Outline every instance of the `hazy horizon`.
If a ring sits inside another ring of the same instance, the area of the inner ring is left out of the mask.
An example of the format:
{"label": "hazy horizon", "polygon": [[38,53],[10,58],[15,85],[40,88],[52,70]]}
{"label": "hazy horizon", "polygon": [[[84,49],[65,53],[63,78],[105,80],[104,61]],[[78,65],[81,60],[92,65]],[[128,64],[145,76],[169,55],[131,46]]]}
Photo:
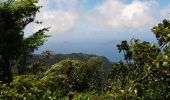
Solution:
{"label": "hazy horizon", "polygon": [[27,27],[25,31],[27,36],[31,35],[31,33],[41,28],[46,27],[51,27],[49,32],[47,34],[52,36],[47,39],[47,43],[34,53],[40,53],[43,51],[48,50],[53,51],[57,53],[77,53],[81,52],[83,53],[94,54],[107,57],[110,61],[117,61],[121,58],[121,54],[118,53],[116,46],[118,44],[123,40],[131,40],[131,38],[136,38],[154,43],[155,37],[151,31],[151,28],[156,25],[164,19],[170,19],[170,0],[41,0],[39,4],[44,6],[40,11],[35,20],[39,20],[44,23],[41,25],[31,24]]}

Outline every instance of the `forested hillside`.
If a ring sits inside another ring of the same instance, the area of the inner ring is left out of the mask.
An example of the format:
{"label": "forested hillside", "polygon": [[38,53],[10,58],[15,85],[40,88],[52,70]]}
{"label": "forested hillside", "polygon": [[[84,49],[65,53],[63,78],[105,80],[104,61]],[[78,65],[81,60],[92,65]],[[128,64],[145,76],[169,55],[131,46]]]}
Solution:
{"label": "forested hillside", "polygon": [[0,57],[0,100],[139,100],[170,100],[170,21],[165,19],[151,29],[157,40],[157,44],[152,44],[146,41],[142,41],[138,39],[131,39],[131,41],[123,41],[117,45],[117,49],[124,54],[124,59],[118,62],[110,63],[106,58],[93,55],[81,54],[55,55],[50,51],[43,52],[41,56],[33,55],[34,51],[44,44],[44,43],[49,36],[45,34],[51,28],[43,28],[34,33],[30,37],[25,37],[24,31],[27,25],[34,22],[38,25],[42,23],[35,21],[36,14],[40,11],[41,6],[37,6],[38,0],[5,0],[0,2]]}
{"label": "forested hillside", "polygon": [[109,66],[111,66],[111,62],[105,57],[103,56],[99,56],[90,54],[80,53],[65,54],[56,54],[53,52],[49,51],[45,51],[44,53],[37,55],[39,54],[35,54],[29,57],[27,57],[27,62],[28,66],[29,64],[33,64],[32,63],[37,61],[43,57],[45,52],[51,54],[49,59],[47,59],[44,63],[44,64],[49,65],[49,66],[57,63],[61,61],[61,60],[68,59],[66,58],[77,60],[86,61],[90,58],[94,57],[98,57],[102,59],[103,59],[104,62]]}

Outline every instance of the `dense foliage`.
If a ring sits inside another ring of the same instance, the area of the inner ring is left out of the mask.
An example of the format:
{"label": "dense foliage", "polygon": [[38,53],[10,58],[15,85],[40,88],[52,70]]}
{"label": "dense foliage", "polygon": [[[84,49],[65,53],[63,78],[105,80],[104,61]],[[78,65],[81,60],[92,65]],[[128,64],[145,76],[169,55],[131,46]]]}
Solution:
{"label": "dense foliage", "polygon": [[3,81],[8,82],[12,81],[12,75],[11,68],[12,70],[13,66],[17,66],[18,68],[18,72],[19,74],[23,74],[23,70],[25,65],[26,59],[27,56],[32,54],[34,51],[35,50],[45,42],[45,38],[48,37],[48,36],[44,34],[47,30],[48,32],[48,28],[44,28],[37,31],[37,32],[30,36],[26,38],[24,36],[24,30],[26,26],[32,22],[34,22],[36,14],[38,13],[41,6],[37,6],[38,0],[1,0],[0,3],[0,38],[1,36],[0,43],[0,54],[1,58],[0,62],[1,68],[0,81]]}
{"label": "dense foliage", "polygon": [[[25,61],[27,56],[33,53],[35,49],[44,44],[44,38],[48,37],[43,33],[49,29],[45,28],[40,30],[28,38],[24,38],[23,31],[26,25],[34,21],[35,15],[39,10],[40,6],[36,6],[37,0],[8,0],[0,3],[0,36],[3,37],[0,41],[0,55],[2,56],[0,68],[0,80],[2,81],[0,84],[0,99],[5,100],[55,100],[62,99],[66,100],[70,99],[79,100],[144,100],[166,100],[170,99],[170,22],[167,20],[163,20],[163,22],[152,28],[152,31],[155,35],[158,42],[156,44],[152,44],[146,41],[142,41],[138,39],[133,39],[130,41],[123,41],[117,45],[119,51],[124,53],[124,60],[117,62],[112,63],[112,68],[109,72],[103,69],[109,66],[104,65],[104,60],[100,57],[93,57],[87,60],[82,61],[80,60],[66,59],[59,62],[51,66],[47,66],[43,63],[53,55],[49,52],[44,52],[42,57],[35,62],[28,66],[25,65]],[[17,69],[23,71],[11,76],[12,72],[10,69],[14,66],[19,66]],[[13,63],[10,66],[9,63]]]}
{"label": "dense foliage", "polygon": [[101,82],[100,72],[99,74],[100,68],[99,64],[101,63],[100,58],[90,58],[87,62],[83,61],[67,59],[62,61],[61,62],[54,65],[48,69],[41,75],[30,75],[32,74],[27,75],[15,76],[14,80],[12,81],[10,85],[1,84],[0,89],[0,98],[5,99],[5,98],[22,99],[26,98],[27,99],[38,99],[42,98],[46,100],[46,99],[59,98],[63,98],[68,95],[69,92],[81,92],[95,90],[100,90],[101,85],[100,80]]}

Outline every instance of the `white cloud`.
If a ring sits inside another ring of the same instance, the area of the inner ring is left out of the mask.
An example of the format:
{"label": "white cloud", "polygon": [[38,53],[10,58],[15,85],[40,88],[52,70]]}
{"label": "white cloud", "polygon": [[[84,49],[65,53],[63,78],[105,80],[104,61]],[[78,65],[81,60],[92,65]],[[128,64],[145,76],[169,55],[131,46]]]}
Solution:
{"label": "white cloud", "polygon": [[[35,31],[44,27],[50,27],[50,32],[48,33],[53,34],[55,34],[69,31],[73,29],[75,25],[76,21],[77,15],[76,11],[73,9],[72,9],[76,4],[76,0],[68,0],[70,1],[64,0],[40,0],[39,5],[43,5],[44,7],[41,9],[39,14],[37,14],[36,20],[41,21],[42,21],[42,25],[35,25],[35,24],[31,26],[33,31],[35,32]],[[56,6],[53,8],[51,8],[51,5]],[[64,7],[65,5],[67,8],[66,10]],[[51,4],[51,2],[53,3],[55,4]]]}
{"label": "white cloud", "polygon": [[[40,12],[37,17],[37,21],[38,19],[44,23],[40,26],[34,25],[32,26],[34,31],[40,28],[45,27],[51,27],[49,34],[56,34],[71,31],[78,31],[82,30],[81,31],[85,32],[93,30],[111,30],[120,30],[124,32],[124,28],[126,30],[130,30],[134,31],[134,29],[139,31],[145,29],[146,30],[157,24],[158,17],[157,19],[156,17],[161,14],[159,13],[161,12],[156,9],[159,9],[155,0],[134,0],[130,3],[126,3],[122,0],[104,0],[100,3],[96,3],[96,5],[94,5],[94,8],[86,10],[82,10],[81,7],[85,7],[83,4],[89,0],[40,0],[40,5],[44,6],[42,10]],[[163,11],[162,10],[162,14],[164,14],[169,11],[167,9]],[[155,11],[157,11],[157,16],[155,15]]]}
{"label": "white cloud", "polygon": [[154,17],[152,14],[152,7],[156,5],[157,4],[153,1],[144,1],[134,0],[132,3],[128,4],[125,3],[121,0],[104,0],[102,4],[96,6],[88,15],[89,20],[90,20],[94,23],[99,26],[99,25],[105,28],[107,27],[114,28],[136,28],[147,27],[153,25],[154,21]]}
{"label": "white cloud", "polygon": [[71,30],[74,26],[76,18],[76,14],[74,12],[68,11],[56,10],[58,11],[44,11],[37,16],[38,17],[37,19],[42,21],[44,23],[41,26],[37,27],[34,28],[34,30],[44,27],[51,27],[50,29],[50,33],[60,33],[65,32]]}

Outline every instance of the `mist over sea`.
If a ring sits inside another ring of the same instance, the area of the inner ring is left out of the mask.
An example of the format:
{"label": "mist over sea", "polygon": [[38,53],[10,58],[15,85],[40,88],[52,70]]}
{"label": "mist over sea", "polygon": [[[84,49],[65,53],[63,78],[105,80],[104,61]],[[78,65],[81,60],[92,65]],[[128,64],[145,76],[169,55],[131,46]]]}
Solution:
{"label": "mist over sea", "polygon": [[[69,33],[53,35],[47,39],[47,41],[44,46],[42,46],[39,50],[34,53],[36,53],[40,54],[42,52],[46,50],[49,50],[54,52],[57,54],[61,53],[66,54],[75,53],[79,53],[94,54],[100,56],[104,56],[110,60],[115,62],[120,60],[123,59],[123,55],[118,51],[116,45],[121,43],[121,41],[125,40],[129,41],[133,38],[136,38],[144,41],[148,41],[152,43],[155,43],[155,39],[154,35],[150,32],[146,33],[141,33],[135,34],[130,33],[124,34],[125,33],[119,34],[112,32],[107,32],[109,33],[101,34],[103,33],[89,34],[89,33],[82,35],[78,33],[73,33],[67,34]],[[105,35],[106,34],[108,35]]]}

